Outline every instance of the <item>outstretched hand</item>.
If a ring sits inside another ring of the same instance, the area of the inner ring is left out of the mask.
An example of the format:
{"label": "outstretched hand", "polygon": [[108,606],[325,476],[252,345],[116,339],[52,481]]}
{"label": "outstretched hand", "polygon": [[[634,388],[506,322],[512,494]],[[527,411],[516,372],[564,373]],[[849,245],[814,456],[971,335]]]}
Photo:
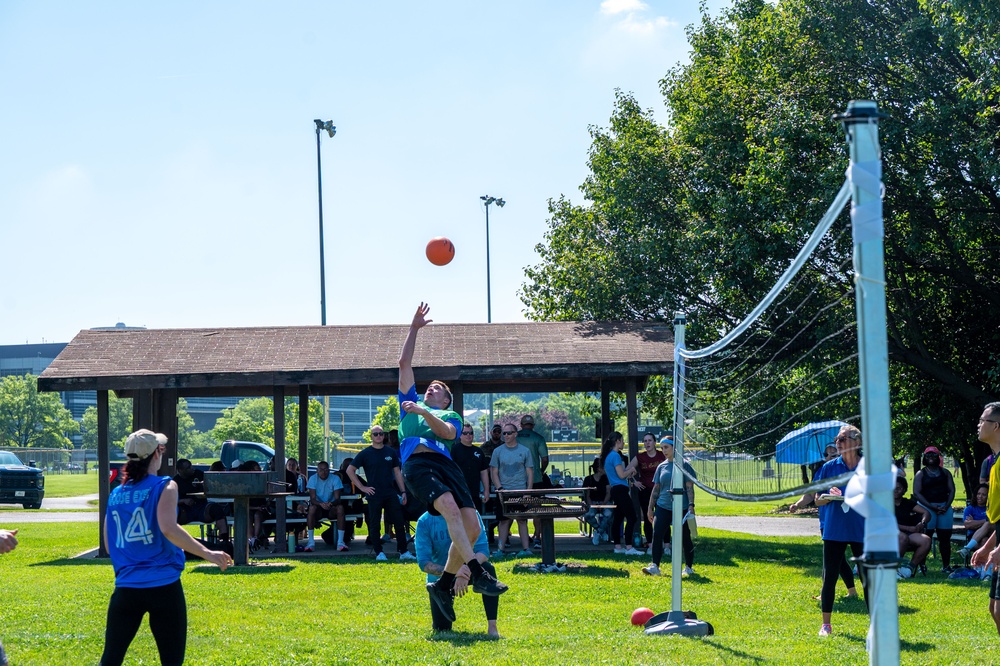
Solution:
{"label": "outstretched hand", "polygon": [[416,311],[412,320],[411,325],[412,328],[419,329],[434,321],[427,318],[429,311],[429,306],[423,302],[421,302]]}
{"label": "outstretched hand", "polygon": [[0,530],[0,553],[5,553],[14,550],[18,543],[16,535],[19,531],[15,529],[11,531],[5,530]]}
{"label": "outstretched hand", "polygon": [[228,553],[221,551],[210,551],[204,558],[216,565],[223,573],[227,568],[233,564],[233,560]]}

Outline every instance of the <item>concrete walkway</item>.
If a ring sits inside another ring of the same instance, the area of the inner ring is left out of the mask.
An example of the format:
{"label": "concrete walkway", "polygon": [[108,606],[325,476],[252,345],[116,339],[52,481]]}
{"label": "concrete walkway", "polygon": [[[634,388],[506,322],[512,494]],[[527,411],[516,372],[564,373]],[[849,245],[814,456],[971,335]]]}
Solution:
{"label": "concrete walkway", "polygon": [[64,498],[43,498],[42,510],[22,511],[0,511],[0,527],[8,528],[23,523],[80,522],[98,522],[98,514],[96,504],[91,506],[90,501],[96,502],[99,498],[98,493],[81,496]]}

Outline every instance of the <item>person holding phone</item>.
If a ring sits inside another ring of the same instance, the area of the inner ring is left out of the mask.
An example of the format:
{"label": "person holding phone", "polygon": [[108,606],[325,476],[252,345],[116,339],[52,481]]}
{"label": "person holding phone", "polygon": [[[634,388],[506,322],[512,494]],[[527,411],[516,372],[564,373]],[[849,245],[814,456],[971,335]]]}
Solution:
{"label": "person holding phone", "polygon": [[[820,511],[823,528],[823,581],[821,595],[822,624],[818,635],[824,637],[832,634],[831,620],[836,586],[840,565],[849,546],[855,558],[863,555],[863,547],[865,518],[842,501],[837,501],[821,494],[815,499]],[[861,431],[854,426],[846,425],[841,428],[835,440],[839,456],[824,464],[816,476],[817,481],[827,478],[834,478],[855,470],[861,459]],[[825,493],[839,499],[843,497],[846,484],[832,487]],[[867,605],[867,577],[862,566],[858,571]]]}

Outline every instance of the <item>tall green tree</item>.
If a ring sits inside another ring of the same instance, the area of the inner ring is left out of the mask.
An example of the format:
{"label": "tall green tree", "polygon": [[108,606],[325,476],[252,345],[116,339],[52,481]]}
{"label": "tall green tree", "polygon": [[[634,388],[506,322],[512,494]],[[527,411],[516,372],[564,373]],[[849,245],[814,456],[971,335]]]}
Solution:
{"label": "tall green tree", "polygon": [[79,432],[80,426],[72,417],[71,413],[63,406],[57,393],[39,393],[37,389],[37,377],[30,374],[19,376],[10,375],[0,378],[0,445],[14,447],[59,448],[72,448],[72,443],[68,436]]}
{"label": "tall green tree", "polygon": [[[398,428],[400,419],[400,408],[397,396],[388,396],[383,404],[379,406],[373,419],[373,425],[380,425],[385,432]],[[371,435],[369,429],[363,435],[363,442],[371,443]]]}
{"label": "tall green tree", "polygon": [[[133,413],[132,402],[131,398],[118,398],[112,394],[109,398],[109,440],[111,449],[123,450],[127,437],[132,431]],[[82,420],[82,427],[83,449],[98,449],[97,426],[97,406],[90,406],[85,410]]]}
{"label": "tall green tree", "polygon": [[[218,444],[230,439],[263,443],[274,447],[274,401],[269,398],[248,398],[242,400],[232,408],[224,410],[210,434]],[[308,427],[307,450],[309,461],[320,461],[323,457],[323,404],[315,399],[309,399],[308,408]],[[298,418],[299,410],[297,401],[287,399],[284,406],[285,414],[285,438],[287,455],[293,456],[298,442]],[[343,441],[339,434],[331,432],[331,443]]]}
{"label": "tall green tree", "polygon": [[[895,447],[899,453],[915,452],[928,442],[928,426],[933,423],[934,443],[963,456],[968,481],[977,459],[972,425],[984,402],[997,398],[1000,358],[991,352],[1000,340],[1000,330],[988,312],[1000,299],[1000,140],[1000,57],[1000,9],[996,4],[959,0],[778,0],[737,0],[731,8],[688,29],[692,60],[669,71],[661,83],[669,124],[661,126],[627,94],[619,93],[608,128],[591,128],[590,174],[581,188],[586,204],[574,204],[564,196],[550,202],[549,230],[538,249],[542,262],[528,269],[521,296],[532,319],[669,319],[676,309],[689,313],[688,346],[711,342],[745,316],[785,268],[842,184],[847,158],[842,129],[830,118],[852,99],[874,99],[889,117],[880,126],[884,165],[885,258]],[[835,233],[816,255],[827,273],[820,283],[831,299],[851,288],[850,235]],[[846,213],[836,226],[848,229]]]}

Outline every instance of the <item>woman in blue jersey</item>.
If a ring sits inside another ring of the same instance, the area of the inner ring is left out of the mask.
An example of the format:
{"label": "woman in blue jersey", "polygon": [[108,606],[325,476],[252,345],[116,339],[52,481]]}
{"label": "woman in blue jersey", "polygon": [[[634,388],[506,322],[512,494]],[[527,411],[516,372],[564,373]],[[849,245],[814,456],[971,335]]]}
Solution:
{"label": "woman in blue jersey", "polygon": [[144,617],[148,612],[150,628],[156,642],[162,664],[182,664],[184,660],[187,624],[185,599],[180,580],[185,561],[184,550],[215,564],[223,571],[233,562],[227,553],[208,550],[177,524],[177,485],[167,476],[155,476],[162,463],[167,436],[142,429],[132,433],[126,441],[125,452],[128,458],[124,482],[110,493],[105,521],[104,537],[115,572],[115,588],[108,607],[105,644],[100,666],[120,665]]}
{"label": "woman in blue jersey", "polygon": [[[627,471],[621,452],[624,446],[623,435],[617,431],[611,433],[602,446],[600,461],[606,473],[611,490],[611,498],[615,506],[611,532],[615,554],[638,555],[644,554],[632,546],[636,517],[629,490],[628,478],[634,471]],[[629,545],[627,549],[622,548],[622,530],[624,522],[625,540]]]}
{"label": "woman in blue jersey", "polygon": [[[854,556],[859,558],[863,553],[863,546],[865,521],[862,516],[843,502],[824,498],[819,494],[815,499],[821,515],[823,547],[823,576],[821,598],[822,623],[819,636],[828,636],[832,633],[831,620],[839,568],[849,546]],[[843,426],[834,441],[840,456],[824,464],[816,476],[817,481],[827,478],[834,478],[855,470],[860,462],[861,450],[861,431],[853,426]],[[827,494],[839,497],[843,495],[846,483],[830,488]],[[858,569],[867,605],[867,577],[862,566]]]}

